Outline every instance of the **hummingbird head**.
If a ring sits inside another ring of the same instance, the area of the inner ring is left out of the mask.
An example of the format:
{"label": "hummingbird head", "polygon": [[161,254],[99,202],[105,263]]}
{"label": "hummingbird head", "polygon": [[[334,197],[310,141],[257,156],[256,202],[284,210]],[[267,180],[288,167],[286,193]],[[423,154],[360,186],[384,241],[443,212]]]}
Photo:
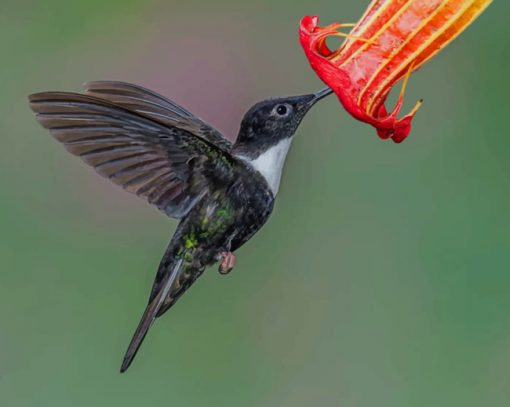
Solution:
{"label": "hummingbird head", "polygon": [[267,99],[257,103],[249,109],[243,118],[237,140],[234,147],[236,151],[242,151],[242,153],[252,157],[276,145],[282,140],[289,139],[294,135],[299,125],[306,114],[315,103],[325,97],[332,93],[331,89],[327,88],[314,94],[298,96]]}
{"label": "hummingbird head", "polygon": [[245,115],[241,123],[239,134],[233,149],[233,154],[249,164],[264,176],[274,194],[278,191],[283,166],[293,137],[303,118],[313,105],[318,101],[332,93],[331,89],[327,88],[317,93],[300,96],[266,99],[252,106]]}

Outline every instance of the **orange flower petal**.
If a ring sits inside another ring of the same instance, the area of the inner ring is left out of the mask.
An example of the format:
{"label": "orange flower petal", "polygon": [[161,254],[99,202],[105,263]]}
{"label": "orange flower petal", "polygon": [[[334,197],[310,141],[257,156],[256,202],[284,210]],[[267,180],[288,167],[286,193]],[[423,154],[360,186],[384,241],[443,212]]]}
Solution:
{"label": "orange flower petal", "polygon": [[382,139],[391,138],[396,142],[401,142],[406,138],[411,128],[411,121],[419,106],[420,101],[409,114],[401,119],[397,118],[403,103],[403,92],[392,112],[388,113],[384,104],[388,95],[397,82],[418,69],[457,36],[480,15],[493,0],[374,0],[338,50],[330,50],[326,44],[326,39],[331,36],[340,35],[338,30],[343,24],[337,23],[324,27],[318,26],[318,17],[306,17],[301,21],[300,32],[300,40],[313,69],[335,92],[344,106],[355,118],[373,125]]}

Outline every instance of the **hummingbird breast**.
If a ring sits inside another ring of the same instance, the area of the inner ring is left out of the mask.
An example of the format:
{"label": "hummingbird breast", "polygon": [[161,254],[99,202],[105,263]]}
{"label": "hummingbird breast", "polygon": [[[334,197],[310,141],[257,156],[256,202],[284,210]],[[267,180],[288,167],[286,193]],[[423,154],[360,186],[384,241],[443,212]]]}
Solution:
{"label": "hummingbird breast", "polygon": [[198,251],[197,255],[206,267],[214,262],[218,253],[226,251],[235,251],[246,242],[265,224],[273,209],[274,197],[266,182],[260,174],[250,171],[249,175],[238,177],[232,184],[225,188],[220,188],[205,196],[201,200],[182,222],[185,232],[180,246],[185,248],[195,247]]}
{"label": "hummingbird breast", "polygon": [[265,179],[257,172],[247,169],[245,173],[239,174],[231,184],[222,188],[215,188],[214,192],[206,194],[180,223],[161,262],[153,287],[151,297],[151,301],[158,291],[163,277],[176,263],[182,259],[181,269],[158,316],[166,312],[187,289],[194,283],[207,267],[215,263],[221,253],[235,251],[250,239],[267,221],[273,209],[274,197]]}

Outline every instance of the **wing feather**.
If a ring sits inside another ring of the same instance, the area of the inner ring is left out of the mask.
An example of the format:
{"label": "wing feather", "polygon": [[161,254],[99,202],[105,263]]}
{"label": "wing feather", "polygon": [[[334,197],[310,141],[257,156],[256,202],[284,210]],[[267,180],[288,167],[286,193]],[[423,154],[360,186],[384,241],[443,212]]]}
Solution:
{"label": "wing feather", "polygon": [[233,145],[217,130],[194,115],[176,103],[152,91],[140,86],[123,82],[111,81],[96,81],[87,83],[84,86],[87,94],[105,99],[115,104],[136,112],[157,122],[187,130],[212,143],[220,149],[229,152]]}
{"label": "wing feather", "polygon": [[[182,218],[191,208],[210,188],[212,181],[206,177],[219,167],[227,165],[234,159],[222,147],[217,147],[212,139],[191,131],[199,120],[184,109],[153,92],[132,85],[113,83],[109,88],[102,82],[89,85],[96,95],[103,95],[107,100],[87,95],[57,92],[47,92],[30,95],[30,105],[36,114],[37,119],[67,150],[95,168],[98,173],[126,190],[143,198],[171,217]],[[189,116],[194,124],[187,128],[170,124],[170,113],[182,121]],[[165,116],[168,120],[156,120],[156,113]],[[226,160],[216,160],[217,154],[223,155]],[[221,174],[228,174],[228,171],[217,171]],[[117,103],[113,95],[120,98]]]}

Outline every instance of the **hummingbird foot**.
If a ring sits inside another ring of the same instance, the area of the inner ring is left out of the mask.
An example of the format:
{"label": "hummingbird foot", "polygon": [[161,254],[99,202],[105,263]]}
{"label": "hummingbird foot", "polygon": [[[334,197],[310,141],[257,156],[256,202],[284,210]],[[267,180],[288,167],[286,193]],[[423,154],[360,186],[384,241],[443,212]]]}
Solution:
{"label": "hummingbird foot", "polygon": [[218,270],[220,274],[225,275],[229,274],[233,269],[235,265],[236,257],[235,253],[229,252],[223,252],[219,254],[222,260],[219,266]]}

